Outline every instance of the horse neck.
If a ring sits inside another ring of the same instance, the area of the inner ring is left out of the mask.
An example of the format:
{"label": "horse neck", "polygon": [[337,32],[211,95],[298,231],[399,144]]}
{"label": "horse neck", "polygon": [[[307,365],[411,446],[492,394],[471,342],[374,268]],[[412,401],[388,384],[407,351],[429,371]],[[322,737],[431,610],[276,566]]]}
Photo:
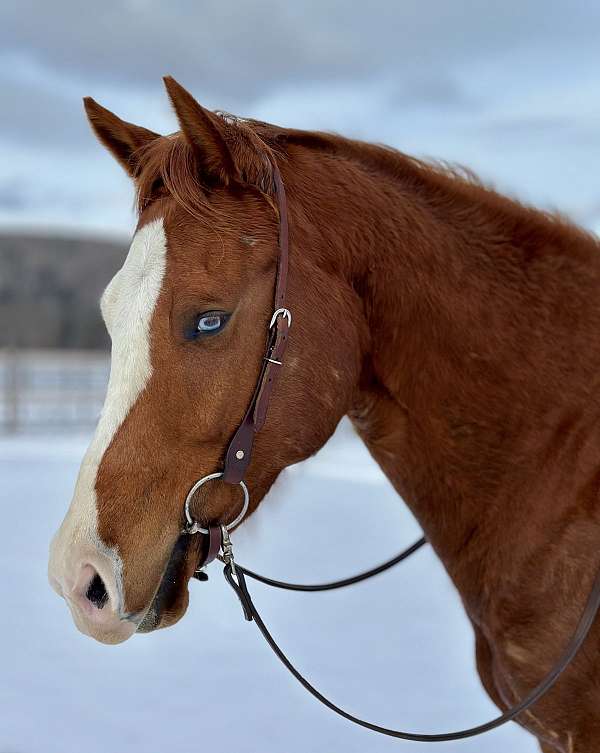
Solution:
{"label": "horse neck", "polygon": [[[526,513],[529,518],[560,514],[561,506],[574,503],[564,476],[580,468],[583,477],[597,467],[600,456],[600,422],[600,276],[598,243],[581,231],[464,180],[441,174],[401,156],[390,155],[391,169],[375,171],[369,156],[369,165],[325,157],[326,166],[311,192],[311,214],[326,243],[315,246],[332,267],[336,260],[345,283],[359,292],[371,337],[357,398],[349,413],[362,439],[399,493],[410,506],[456,581],[466,556],[481,561],[513,527],[516,535]],[[572,447],[562,446],[565,426],[579,435]]]}

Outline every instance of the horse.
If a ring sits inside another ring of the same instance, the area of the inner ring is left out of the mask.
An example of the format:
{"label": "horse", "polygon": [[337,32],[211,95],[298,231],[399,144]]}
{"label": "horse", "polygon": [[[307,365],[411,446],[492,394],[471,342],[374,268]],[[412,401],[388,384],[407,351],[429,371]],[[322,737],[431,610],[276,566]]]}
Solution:
{"label": "horse", "polygon": [[[409,506],[456,587],[474,630],[477,670],[490,699],[503,711],[522,697],[550,670],[573,632],[600,565],[600,241],[560,215],[531,208],[484,185],[469,171],[415,158],[395,150],[326,133],[291,129],[206,110],[172,77],[164,81],[181,130],[167,137],[121,119],[88,97],[83,101],[93,131],[134,181],[139,220],[126,260],[101,297],[101,311],[112,341],[111,369],[105,404],[77,480],[70,508],[50,547],[49,583],[67,601],[78,629],[100,641],[115,644],[139,632],[170,626],[184,615],[189,600],[187,586],[201,555],[203,537],[182,536],[183,502],[196,480],[221,468],[225,449],[246,411],[258,377],[271,313],[278,255],[279,208],[275,198],[275,172],[281,175],[288,199],[290,253],[287,297],[294,324],[264,426],[256,438],[246,476],[252,513],[285,467],[314,455],[345,415],[397,492]],[[552,690],[517,721],[539,740],[543,753],[593,753],[600,744],[600,625],[595,624],[580,652]],[[232,522],[241,507],[240,487],[215,480],[194,500],[194,517],[204,524]]]}

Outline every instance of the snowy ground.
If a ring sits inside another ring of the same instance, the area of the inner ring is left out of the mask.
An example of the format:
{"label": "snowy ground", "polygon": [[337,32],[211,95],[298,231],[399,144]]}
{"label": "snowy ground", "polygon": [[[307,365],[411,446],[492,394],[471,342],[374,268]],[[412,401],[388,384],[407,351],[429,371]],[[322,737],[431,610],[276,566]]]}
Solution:
{"label": "snowy ground", "polygon": [[[284,671],[252,625],[243,621],[238,603],[214,564],[208,583],[192,583],[191,607],[182,621],[172,629],[135,637],[119,647],[102,646],[76,632],[66,606],[45,583],[48,542],[66,509],[86,438],[0,438],[0,505],[3,535],[0,557],[1,618],[0,623],[0,753],[127,753],[138,749],[148,753],[199,753],[212,749],[249,753],[377,753],[435,749],[386,738],[353,726],[321,707]],[[380,723],[416,731],[443,731],[485,721],[498,713],[482,690],[474,668],[472,633],[449,580],[428,548],[385,575],[346,590],[321,594],[297,594],[269,590],[251,581],[251,590],[267,624],[298,667],[323,691],[348,710]],[[345,576],[388,557],[418,537],[419,529],[356,439],[345,429],[314,459],[288,471],[251,521],[234,538],[238,561],[277,578],[313,581]],[[513,724],[476,740],[442,745],[447,753],[532,753],[538,750],[532,739]],[[316,518],[331,524],[314,528]],[[364,528],[366,504],[369,522]]]}

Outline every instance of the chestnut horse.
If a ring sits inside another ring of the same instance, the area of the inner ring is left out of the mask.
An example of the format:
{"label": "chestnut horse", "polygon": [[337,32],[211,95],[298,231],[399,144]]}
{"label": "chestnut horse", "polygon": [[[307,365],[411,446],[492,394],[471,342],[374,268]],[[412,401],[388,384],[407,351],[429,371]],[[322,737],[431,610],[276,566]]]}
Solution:
{"label": "chestnut horse", "polygon": [[[112,366],[105,407],[81,468],[70,510],[52,543],[49,573],[53,586],[67,600],[78,628],[102,642],[119,643],[138,631],[168,626],[182,617],[188,602],[187,585],[199,556],[197,537],[182,537],[183,502],[194,481],[222,467],[223,453],[247,408],[257,378],[270,317],[278,248],[272,165],[277,164],[287,190],[290,228],[289,306],[294,316],[287,356],[246,476],[254,510],[283,469],[316,453],[346,414],[391,483],[410,507],[460,593],[475,632],[478,671],[489,696],[503,710],[525,695],[552,667],[573,632],[600,565],[600,249],[598,240],[560,217],[531,209],[480,184],[472,175],[419,161],[396,151],[327,134],[289,129],[208,112],[170,77],[165,82],[182,131],[167,137],[121,120],[89,98],[84,101],[93,130],[135,181],[140,219],[127,259],[104,293],[100,307],[112,339]],[[543,752],[594,753],[600,748],[600,625],[595,625],[579,655],[550,693],[518,721],[539,739]],[[214,481],[194,513],[200,521],[231,521],[240,507],[239,488]]]}

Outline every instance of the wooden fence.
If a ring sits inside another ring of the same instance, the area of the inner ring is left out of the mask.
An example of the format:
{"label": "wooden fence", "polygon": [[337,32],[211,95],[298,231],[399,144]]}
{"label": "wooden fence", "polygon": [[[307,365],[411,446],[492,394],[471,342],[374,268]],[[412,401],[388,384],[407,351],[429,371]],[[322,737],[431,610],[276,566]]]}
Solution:
{"label": "wooden fence", "polygon": [[97,421],[104,399],[109,372],[109,356],[106,352],[83,351],[41,351],[0,349],[0,433],[6,434],[30,431],[91,429]]}

